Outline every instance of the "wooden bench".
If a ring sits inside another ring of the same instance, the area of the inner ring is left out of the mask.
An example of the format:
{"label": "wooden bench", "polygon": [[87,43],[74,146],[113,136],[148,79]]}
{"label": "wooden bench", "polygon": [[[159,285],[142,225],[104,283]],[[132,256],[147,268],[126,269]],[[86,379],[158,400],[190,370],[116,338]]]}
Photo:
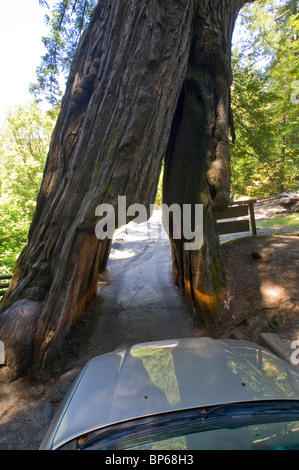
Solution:
{"label": "wooden bench", "polygon": [[[248,199],[250,200],[239,201],[235,201],[228,207],[226,211],[222,212],[217,212],[216,214],[219,233],[221,235],[233,233],[244,232],[250,231],[250,223],[252,235],[257,235],[254,208],[254,203],[256,203],[256,199]],[[229,221],[225,219],[234,219],[247,216],[247,219],[233,220]]]}
{"label": "wooden bench", "polygon": [[[0,285],[0,297],[2,297],[4,296],[6,291],[10,284],[10,282],[1,282]],[[7,281],[11,279],[12,277],[12,275],[0,275],[0,281]]]}

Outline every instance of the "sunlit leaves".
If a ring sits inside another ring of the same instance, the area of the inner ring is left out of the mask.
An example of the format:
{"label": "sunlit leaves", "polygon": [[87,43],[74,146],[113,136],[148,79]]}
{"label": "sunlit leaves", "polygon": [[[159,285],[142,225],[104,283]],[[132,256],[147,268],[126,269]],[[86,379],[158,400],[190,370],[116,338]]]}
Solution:
{"label": "sunlit leaves", "polygon": [[0,131],[0,170],[1,174],[0,189],[0,273],[6,273],[11,271],[18,255],[26,242],[27,234],[34,210],[43,172],[50,139],[56,117],[54,112],[45,114],[39,109],[35,102],[26,106],[20,106],[13,109],[8,113],[3,127]]}
{"label": "sunlit leaves", "polygon": [[236,195],[260,195],[277,193],[285,189],[296,189],[297,185],[296,176],[299,177],[298,132],[298,106],[292,98],[294,94],[294,83],[299,78],[298,63],[299,52],[298,29],[298,14],[296,4],[293,0],[260,0],[242,10],[240,19],[246,40],[241,39],[233,53],[234,85],[232,100],[237,136],[236,144],[231,147],[232,159],[232,186]]}

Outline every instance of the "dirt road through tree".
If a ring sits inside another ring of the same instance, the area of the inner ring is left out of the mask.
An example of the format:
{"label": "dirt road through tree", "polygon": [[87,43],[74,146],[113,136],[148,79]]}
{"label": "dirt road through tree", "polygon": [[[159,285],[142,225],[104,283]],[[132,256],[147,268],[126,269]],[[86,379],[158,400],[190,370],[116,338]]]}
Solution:
{"label": "dirt road through tree", "polygon": [[[161,224],[161,212],[156,210],[148,222],[139,224],[132,222],[117,232],[114,239],[108,264],[107,271],[100,275],[99,290],[99,296],[88,308],[87,315],[93,315],[97,309],[99,316],[95,320],[94,328],[85,348],[91,357],[117,348],[134,344],[138,342],[150,341],[180,337],[194,336],[197,332],[192,323],[192,316],[180,292],[175,286],[172,279],[172,269],[170,243]],[[80,335],[78,327],[77,331],[80,336],[80,342],[85,334]]]}

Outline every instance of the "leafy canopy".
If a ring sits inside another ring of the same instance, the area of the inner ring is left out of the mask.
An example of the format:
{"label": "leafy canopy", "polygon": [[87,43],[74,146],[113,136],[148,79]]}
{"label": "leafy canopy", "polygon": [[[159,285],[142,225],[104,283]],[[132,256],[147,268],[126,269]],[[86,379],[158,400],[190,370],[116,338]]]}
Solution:
{"label": "leafy canopy", "polygon": [[36,83],[30,86],[30,90],[37,100],[44,98],[52,105],[57,105],[62,96],[62,88],[64,87],[63,78],[67,78],[74,55],[81,37],[89,21],[91,13],[97,3],[97,0],[62,0],[58,2],[39,0],[40,5],[44,7],[48,12],[45,16],[45,20],[50,29],[50,36],[42,38],[46,53],[41,59],[41,63],[36,71],[37,79]]}
{"label": "leafy canopy", "polygon": [[297,4],[294,0],[261,0],[241,10],[239,21],[242,35],[233,52],[233,61],[234,83],[232,94],[232,101],[237,139],[235,145],[231,145],[232,165],[232,188],[237,196],[245,195],[254,196],[278,193],[286,189],[297,189],[299,174],[298,106],[299,82],[298,68],[299,46],[299,20]]}
{"label": "leafy canopy", "polygon": [[7,114],[5,123],[0,132],[0,208],[0,273],[6,273],[11,272],[17,257],[26,243],[28,230],[34,211],[43,173],[51,135],[56,119],[55,113],[43,113],[35,102],[26,105],[14,107]]}

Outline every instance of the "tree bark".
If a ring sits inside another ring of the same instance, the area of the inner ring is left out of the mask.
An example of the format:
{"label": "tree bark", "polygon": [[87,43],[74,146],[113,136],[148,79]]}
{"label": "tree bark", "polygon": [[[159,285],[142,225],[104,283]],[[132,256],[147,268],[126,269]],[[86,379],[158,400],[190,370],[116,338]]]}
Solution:
{"label": "tree bark", "polygon": [[198,322],[202,322],[210,329],[216,326],[220,318],[220,313],[226,293],[225,273],[221,255],[217,225],[214,211],[224,210],[229,203],[230,191],[230,163],[228,129],[231,128],[233,139],[234,135],[230,104],[230,91],[232,82],[231,61],[231,42],[234,24],[240,7],[240,2],[233,2],[226,0],[221,2],[215,1],[198,2],[196,10],[194,34],[186,76],[174,119],[165,163],[163,193],[163,202],[169,206],[173,204],[192,204],[195,212],[195,204],[203,204],[203,244],[200,250],[184,250],[184,240],[175,240],[170,232],[175,281],[185,292]]}
{"label": "tree bark", "polygon": [[[162,1],[133,0],[126,2],[115,0],[101,0],[94,12],[89,26],[81,42],[73,64],[56,127],[54,131],[35,213],[28,237],[28,243],[15,266],[11,285],[1,305],[0,336],[5,345],[6,366],[0,369],[1,376],[16,377],[23,374],[29,367],[36,378],[50,370],[63,338],[83,312],[86,304],[97,292],[98,271],[106,264],[110,242],[98,240],[95,234],[95,209],[99,204],[108,203],[117,206],[118,195],[127,195],[127,205],[137,202],[149,207],[154,201],[162,162],[179,93],[185,76],[189,52],[194,8],[193,0],[177,1]],[[27,330],[30,353],[24,354],[18,344],[19,335],[10,326],[10,319],[19,317],[18,330]],[[26,316],[20,314],[20,298],[26,308]],[[31,310],[33,316],[28,323]],[[33,301],[35,308],[30,309]]]}
{"label": "tree bark", "polygon": [[[28,236],[28,241],[15,266],[11,284],[1,305],[0,338],[5,343],[6,363],[0,370],[0,380],[13,380],[27,373],[37,379],[49,377],[63,339],[83,313],[86,303],[97,294],[98,272],[106,266],[111,244],[110,240],[99,241],[95,234],[96,218],[95,210],[98,205],[108,202],[116,208],[119,194],[127,196],[127,206],[137,202],[147,206],[154,202],[162,161],[168,146],[165,197],[166,202],[177,199],[174,191],[178,190],[179,203],[203,201],[206,211],[204,249],[188,258],[180,248],[174,250],[175,266],[186,288],[195,295],[199,308],[215,304],[208,299],[219,291],[212,273],[221,268],[212,209],[223,205],[222,200],[227,201],[229,179],[227,133],[228,88],[231,80],[229,62],[230,44],[229,39],[237,12],[244,0],[131,0],[127,2],[116,0],[101,0],[93,13],[90,24],[81,41],[73,63],[61,109],[52,138],[36,209]],[[186,155],[188,166],[181,179],[178,174],[182,160],[179,148],[184,142],[185,131],[196,146],[203,146],[199,154],[190,148]],[[184,187],[195,167],[199,177],[199,187],[193,180],[185,194]],[[206,275],[210,279],[200,295],[196,290]],[[187,115],[181,113],[182,102]],[[221,274],[219,284],[224,285]],[[189,263],[192,269],[184,269]],[[200,130],[197,137],[195,127]]]}

